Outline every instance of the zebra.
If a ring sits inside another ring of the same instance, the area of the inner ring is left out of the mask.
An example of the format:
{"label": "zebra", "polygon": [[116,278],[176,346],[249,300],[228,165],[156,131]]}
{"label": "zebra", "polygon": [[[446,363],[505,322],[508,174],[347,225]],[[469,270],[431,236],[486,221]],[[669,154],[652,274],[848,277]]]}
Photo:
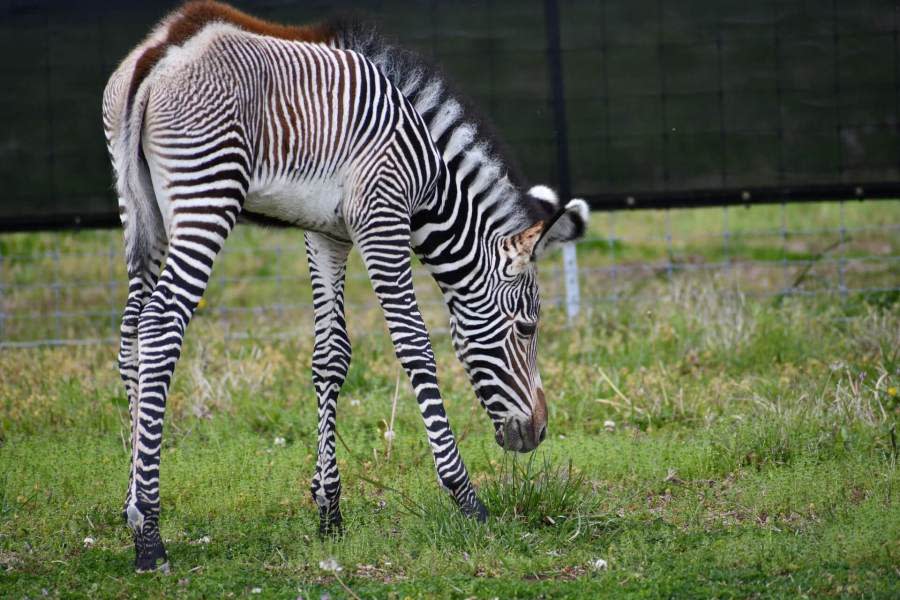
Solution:
{"label": "zebra", "polygon": [[452,343],[503,448],[524,452],[534,449],[546,436],[547,408],[536,360],[537,324],[540,304],[534,260],[549,249],[584,235],[588,206],[577,198],[563,205],[546,185],[524,191],[441,77],[409,54],[386,44],[367,27],[338,20],[301,27],[266,22],[215,1],[188,2],[163,19],[112,73],[103,95],[103,124],[118,197],[129,283],[121,324],[118,364],[128,398],[131,423],[131,462],[123,514],[134,538],[136,571],[168,570],[168,559],[160,533],[160,453],[167,394],[188,324],[205,290],[216,258],[239,218],[303,228],[312,284],[315,326],[312,375],[318,406],[317,462],[310,489],[319,511],[321,536],[341,533],[340,481],[335,454],[335,421],[338,396],[352,358],[342,297],[348,254],[357,247],[384,315],[395,352],[413,387],[433,454],[438,479],[465,515],[484,521],[487,517],[457,448],[438,387],[436,362],[412,284],[411,248],[437,281],[449,311]]}

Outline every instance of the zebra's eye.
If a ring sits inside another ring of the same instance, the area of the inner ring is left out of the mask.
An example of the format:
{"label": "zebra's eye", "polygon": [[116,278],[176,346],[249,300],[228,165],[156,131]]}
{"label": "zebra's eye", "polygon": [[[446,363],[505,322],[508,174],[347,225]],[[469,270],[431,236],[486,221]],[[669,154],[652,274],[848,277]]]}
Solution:
{"label": "zebra's eye", "polygon": [[524,337],[529,337],[535,334],[537,326],[537,322],[523,322],[517,321],[515,325],[517,332]]}

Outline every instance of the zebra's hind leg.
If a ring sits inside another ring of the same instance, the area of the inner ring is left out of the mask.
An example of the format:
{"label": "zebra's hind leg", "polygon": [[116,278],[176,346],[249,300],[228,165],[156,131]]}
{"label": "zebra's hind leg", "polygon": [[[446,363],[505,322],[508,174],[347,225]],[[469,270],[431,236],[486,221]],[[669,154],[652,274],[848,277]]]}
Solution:
{"label": "zebra's hind leg", "polygon": [[124,383],[128,401],[131,432],[131,453],[129,469],[129,480],[123,507],[123,517],[127,524],[129,520],[128,511],[135,497],[135,466],[138,451],[137,434],[139,424],[138,411],[138,382],[139,368],[138,345],[138,327],[140,314],[157,282],[165,255],[166,241],[157,240],[144,260],[128,266],[129,276],[129,284],[128,295],[121,322],[118,361],[120,375]]}
{"label": "zebra's hind leg", "polygon": [[172,176],[167,202],[173,215],[168,253],[161,275],[138,319],[138,404],[136,412],[135,453],[132,470],[133,490],[130,504],[126,508],[126,516],[134,536],[136,556],[135,567],[138,572],[167,569],[167,557],[159,527],[160,507],[160,464],[164,417],[169,386],[181,349],[186,328],[205,290],[216,258],[235,223],[246,193],[247,179],[218,178],[212,183],[191,171]]}
{"label": "zebra's hind leg", "polygon": [[390,214],[386,210],[378,215],[369,215],[369,222],[375,225],[355,232],[355,238],[387,323],[396,354],[413,386],[433,455],[438,478],[442,486],[448,490],[463,513],[480,521],[486,521],[487,510],[477,497],[458,449],[438,387],[436,363],[426,326],[418,307],[413,284],[410,251],[410,228],[407,214]]}
{"label": "zebra's hind leg", "polygon": [[338,396],[347,374],[351,357],[351,345],[347,331],[344,313],[344,286],[347,258],[352,245],[315,232],[306,232],[305,238],[312,284],[315,321],[315,343],[312,361],[312,372],[318,407],[318,436],[316,469],[311,486],[312,497],[319,508],[320,518],[319,534],[323,536],[342,533],[342,518],[339,506],[341,487],[335,452],[336,405]]}

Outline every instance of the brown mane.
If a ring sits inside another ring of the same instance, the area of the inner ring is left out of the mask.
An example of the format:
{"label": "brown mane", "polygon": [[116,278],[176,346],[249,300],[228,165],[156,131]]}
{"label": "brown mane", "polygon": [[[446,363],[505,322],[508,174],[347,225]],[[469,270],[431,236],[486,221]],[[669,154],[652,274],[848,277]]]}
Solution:
{"label": "brown mane", "polygon": [[223,22],[232,24],[245,31],[256,34],[290,40],[314,43],[322,43],[330,41],[334,35],[333,29],[324,23],[305,26],[284,25],[260,19],[247,14],[229,5],[212,0],[193,0],[186,3],[175,12],[176,16],[169,25],[165,40],[145,50],[136,62],[128,93],[128,106],[130,107],[140,85],[154,67],[162,58],[169,47],[181,45],[193,37],[207,25],[214,22]]}

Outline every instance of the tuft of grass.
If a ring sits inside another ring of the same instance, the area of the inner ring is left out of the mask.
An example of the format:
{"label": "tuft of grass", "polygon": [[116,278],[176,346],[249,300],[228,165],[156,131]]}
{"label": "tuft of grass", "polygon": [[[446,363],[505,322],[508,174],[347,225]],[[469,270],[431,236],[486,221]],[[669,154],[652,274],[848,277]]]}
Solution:
{"label": "tuft of grass", "polygon": [[515,453],[505,452],[499,471],[480,488],[481,496],[491,514],[502,520],[519,522],[532,527],[543,526],[571,528],[577,526],[577,522],[591,513],[595,506],[590,497],[590,488],[583,472],[575,469],[571,458],[564,464],[555,464],[546,453],[538,451],[523,457]]}

